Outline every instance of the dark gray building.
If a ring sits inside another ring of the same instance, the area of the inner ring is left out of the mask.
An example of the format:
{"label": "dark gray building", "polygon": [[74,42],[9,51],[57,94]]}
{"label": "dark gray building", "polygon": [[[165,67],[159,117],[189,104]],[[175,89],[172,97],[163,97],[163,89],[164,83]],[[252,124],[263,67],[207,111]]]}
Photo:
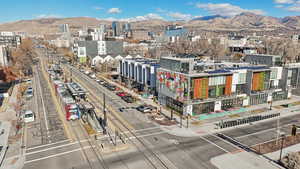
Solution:
{"label": "dark gray building", "polygon": [[244,59],[245,61],[246,62],[247,62],[254,65],[259,65],[276,66],[281,66],[282,64],[282,57],[278,55],[272,55],[256,54],[248,54],[250,55],[246,55]]}
{"label": "dark gray building", "polygon": [[85,47],[86,49],[86,56],[90,58],[91,59],[98,55],[98,45],[97,41],[79,41],[78,43],[78,47]]}
{"label": "dark gray building", "polygon": [[86,56],[92,59],[97,56],[112,55],[122,55],[123,53],[123,42],[119,41],[79,41],[78,43],[78,47],[85,47],[86,49]]}

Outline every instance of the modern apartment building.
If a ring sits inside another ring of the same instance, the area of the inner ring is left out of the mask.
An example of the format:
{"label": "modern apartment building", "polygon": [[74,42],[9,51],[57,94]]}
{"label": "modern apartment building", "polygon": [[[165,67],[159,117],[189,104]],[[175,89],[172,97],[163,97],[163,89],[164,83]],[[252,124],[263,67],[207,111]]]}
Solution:
{"label": "modern apartment building", "polygon": [[136,88],[140,91],[144,91],[151,94],[156,94],[156,76],[157,68],[159,68],[159,65],[157,60],[144,58],[125,58],[121,60],[120,61],[119,66],[119,70],[120,78],[121,82],[125,83],[128,87],[132,88]]}
{"label": "modern apartment building", "polygon": [[216,112],[233,108],[259,104],[270,102],[274,100],[286,99],[289,95],[287,90],[284,90],[280,84],[282,79],[282,68],[278,67],[271,68],[263,65],[254,65],[247,63],[216,62],[212,61],[204,61],[187,55],[183,57],[165,57],[160,59],[160,68],[157,69],[156,86],[159,102],[176,111],[184,114],[197,115],[205,113]]}
{"label": "modern apartment building", "polygon": [[0,32],[0,45],[3,45],[16,48],[17,47],[21,44],[21,36],[17,35],[16,35],[12,32]]}

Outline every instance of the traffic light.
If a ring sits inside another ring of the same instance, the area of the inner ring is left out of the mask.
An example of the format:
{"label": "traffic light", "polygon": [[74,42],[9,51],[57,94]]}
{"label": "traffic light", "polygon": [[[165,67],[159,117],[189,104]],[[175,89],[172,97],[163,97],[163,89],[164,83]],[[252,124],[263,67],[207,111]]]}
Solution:
{"label": "traffic light", "polygon": [[292,136],[296,136],[297,129],[296,125],[293,125],[292,130],[291,136],[292,134]]}

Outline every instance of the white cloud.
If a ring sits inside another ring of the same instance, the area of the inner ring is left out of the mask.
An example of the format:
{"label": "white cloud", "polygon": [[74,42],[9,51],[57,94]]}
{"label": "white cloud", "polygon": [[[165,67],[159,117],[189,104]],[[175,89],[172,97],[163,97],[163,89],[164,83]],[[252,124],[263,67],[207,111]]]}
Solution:
{"label": "white cloud", "polygon": [[122,12],[121,9],[117,8],[110,8],[108,11],[108,13],[113,14],[117,14]]}
{"label": "white cloud", "polygon": [[38,19],[43,18],[60,18],[63,16],[56,14],[39,14],[41,15],[36,15],[36,18],[40,18]]}
{"label": "white cloud", "polygon": [[274,3],[279,4],[274,7],[278,8],[281,8],[287,11],[292,12],[300,12],[300,0],[274,0]]}
{"label": "white cloud", "polygon": [[111,17],[109,18],[103,18],[105,19],[98,18],[98,20],[116,21],[127,22],[146,21],[144,20],[158,19],[163,20],[164,18],[157,14],[153,13],[149,13],[149,14],[143,16],[139,16],[128,18],[123,18],[119,19]]}
{"label": "white cloud", "polygon": [[293,4],[294,2],[294,0],[274,0],[274,3],[281,4]]}
{"label": "white cloud", "polygon": [[203,9],[207,11],[211,14],[215,15],[228,16],[234,16],[244,12],[250,12],[256,14],[261,15],[265,14],[265,12],[261,10],[257,9],[250,10],[248,9],[244,9],[238,6],[233,5],[228,3],[223,3],[217,4],[209,3],[205,4],[199,3],[195,5],[197,6],[195,7]]}
{"label": "white cloud", "polygon": [[286,11],[295,12],[300,12],[300,5],[292,5],[294,6],[290,6],[284,9],[288,10]]}
{"label": "white cloud", "polygon": [[193,16],[189,14],[185,14],[177,12],[171,12],[167,14],[169,16],[175,19],[180,20],[190,20],[192,17]]}

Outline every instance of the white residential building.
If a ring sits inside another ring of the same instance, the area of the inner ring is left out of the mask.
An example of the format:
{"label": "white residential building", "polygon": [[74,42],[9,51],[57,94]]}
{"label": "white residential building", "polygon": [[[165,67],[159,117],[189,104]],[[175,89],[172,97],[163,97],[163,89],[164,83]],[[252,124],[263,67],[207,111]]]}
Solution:
{"label": "white residential building", "polygon": [[0,66],[8,66],[8,48],[3,45],[0,45]]}

